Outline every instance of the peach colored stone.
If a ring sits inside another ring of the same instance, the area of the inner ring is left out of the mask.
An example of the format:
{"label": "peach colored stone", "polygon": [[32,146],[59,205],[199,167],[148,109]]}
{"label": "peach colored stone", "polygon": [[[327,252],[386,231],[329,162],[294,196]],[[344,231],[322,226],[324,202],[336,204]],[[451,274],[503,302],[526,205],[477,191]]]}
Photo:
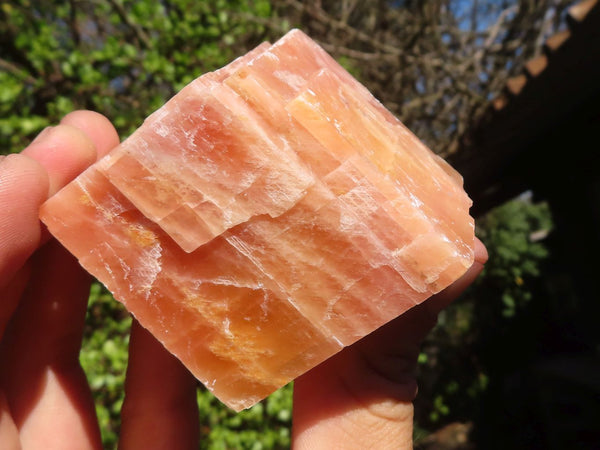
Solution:
{"label": "peach colored stone", "polygon": [[222,401],[236,410],[245,409],[332,355],[449,285],[464,273],[473,262],[474,226],[468,212],[471,202],[463,190],[461,177],[426,147],[323,50],[299,30],[293,30],[272,46],[266,43],[222,69],[196,79],[154,114],[130,137],[42,206],[41,217],[50,230],[124,305]]}

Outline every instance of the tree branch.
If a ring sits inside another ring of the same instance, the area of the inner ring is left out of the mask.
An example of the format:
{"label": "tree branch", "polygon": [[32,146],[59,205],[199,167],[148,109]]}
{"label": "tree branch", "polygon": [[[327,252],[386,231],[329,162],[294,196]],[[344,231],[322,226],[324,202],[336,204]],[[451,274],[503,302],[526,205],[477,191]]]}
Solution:
{"label": "tree branch", "polygon": [[7,71],[13,75],[17,78],[22,80],[27,83],[32,85],[36,83],[36,79],[30,75],[24,70],[7,60],[0,58],[0,68]]}
{"label": "tree branch", "polygon": [[146,48],[150,48],[150,41],[148,36],[141,27],[132,21],[124,7],[119,0],[109,0],[109,2],[115,10],[121,19],[133,32],[140,43]]}

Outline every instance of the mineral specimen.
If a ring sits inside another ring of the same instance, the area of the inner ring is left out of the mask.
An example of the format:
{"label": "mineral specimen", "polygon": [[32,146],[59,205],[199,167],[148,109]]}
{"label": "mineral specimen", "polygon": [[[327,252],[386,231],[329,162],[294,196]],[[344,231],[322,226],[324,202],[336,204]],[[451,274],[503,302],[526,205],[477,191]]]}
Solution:
{"label": "mineral specimen", "polygon": [[51,231],[126,307],[222,401],[236,410],[246,408],[314,366],[450,284],[464,273],[473,262],[474,228],[468,213],[470,203],[457,173],[432,153],[336,62],[303,33],[295,29],[273,45],[264,44],[220,70],[198,78],[147,119],[134,134],[42,206],[41,217]]}

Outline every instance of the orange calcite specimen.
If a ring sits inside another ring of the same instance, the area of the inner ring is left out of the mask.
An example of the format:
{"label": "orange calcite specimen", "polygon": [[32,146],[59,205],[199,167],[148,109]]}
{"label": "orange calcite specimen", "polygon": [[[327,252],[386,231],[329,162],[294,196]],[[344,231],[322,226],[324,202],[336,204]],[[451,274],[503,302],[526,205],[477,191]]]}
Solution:
{"label": "orange calcite specimen", "polygon": [[473,262],[474,226],[468,212],[471,202],[463,190],[460,176],[430,151],[326,53],[303,33],[295,29],[272,46],[266,43],[222,69],[196,79],[154,114],[130,137],[42,206],[41,217],[51,231],[124,305],[222,401],[236,410],[247,408],[296,377],[455,281]]}

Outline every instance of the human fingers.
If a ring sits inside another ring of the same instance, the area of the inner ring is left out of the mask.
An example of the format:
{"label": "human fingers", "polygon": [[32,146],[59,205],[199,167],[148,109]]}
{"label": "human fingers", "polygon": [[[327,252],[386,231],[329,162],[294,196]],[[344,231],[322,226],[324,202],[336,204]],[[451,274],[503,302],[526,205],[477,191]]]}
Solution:
{"label": "human fingers", "polygon": [[380,449],[404,449],[412,448],[413,399],[418,391],[414,373],[421,340],[433,325],[432,316],[420,304],[400,316],[295,380],[294,391],[292,440],[294,449],[333,448],[355,449],[372,448],[374,443]]}
{"label": "human fingers", "polygon": [[412,397],[414,389],[414,382],[406,383],[406,380],[391,380],[385,375],[378,373],[361,353],[347,348],[294,381],[292,433],[292,448],[296,450],[313,449],[351,449],[361,450],[367,448],[390,449],[411,449],[413,416]]}
{"label": "human fingers", "polygon": [[0,289],[4,286],[40,244],[41,229],[38,218],[39,207],[44,200],[70,181],[100,156],[105,154],[118,143],[118,136],[114,128],[104,116],[90,111],[77,111],[65,116],[61,125],[45,129],[21,154],[8,156],[0,158],[0,209],[3,213],[0,220]]}
{"label": "human fingers", "polygon": [[84,132],[91,140],[94,144],[96,149],[98,159],[102,157],[119,144],[119,137],[112,123],[104,116],[96,112],[83,110],[78,110],[68,114],[59,122],[64,125],[70,125]]}
{"label": "human fingers", "polygon": [[43,130],[21,154],[33,158],[47,170],[49,181],[48,197],[52,195],[96,160],[97,152],[93,141],[81,130],[69,125],[59,125],[54,127],[49,127]]}
{"label": "human fingers", "polygon": [[107,153],[119,143],[119,139],[115,129],[107,118],[98,113],[90,111],[74,111],[63,118],[58,126],[45,128],[22,153],[36,160],[47,170],[50,184],[48,194],[52,195],[99,158]]}
{"label": "human fingers", "polygon": [[92,397],[78,359],[88,295],[90,276],[81,270],[76,260],[55,241],[50,241],[34,254],[31,260],[31,282],[25,291],[6,331],[0,346],[0,380],[24,449],[43,449],[68,448],[81,449],[99,449],[101,445]]}
{"label": "human fingers", "polygon": [[0,158],[0,210],[4,212],[0,218],[0,288],[3,300],[0,304],[0,336],[8,319],[14,310],[25,284],[18,280],[13,280],[14,276],[42,242],[42,228],[38,218],[39,207],[47,197],[55,192],[81,172],[97,158],[97,145],[103,153],[111,143],[111,132],[116,134],[105,118],[94,113],[86,114],[82,113],[67,117],[67,121],[74,120],[80,126],[87,117],[87,127],[103,135],[95,138],[99,143],[94,142],[84,131],[67,124],[45,129],[21,154]]}
{"label": "human fingers", "polygon": [[[0,158],[0,209],[1,213],[0,218],[0,290],[3,289],[39,245],[41,233],[38,217],[38,209],[47,196],[49,185],[48,175],[43,166],[29,157],[19,154],[15,154]],[[0,309],[5,309],[4,302],[0,302]]]}
{"label": "human fingers", "polygon": [[76,111],[66,116],[59,126],[46,128],[21,154],[0,157],[0,210],[3,214],[0,218],[0,289],[3,299],[0,303],[0,336],[9,317],[12,312],[25,285],[26,277],[13,278],[33,252],[46,239],[42,238],[42,228],[38,218],[39,208],[43,201],[79,174],[99,157],[105,154],[118,143],[118,136],[114,128],[104,116],[90,111]]}
{"label": "human fingers", "polygon": [[197,382],[185,367],[171,354],[146,330],[134,320],[131,331],[129,359],[125,387],[125,398],[121,415],[122,419],[119,448],[123,450],[134,449],[196,449],[199,441],[199,424],[196,394]]}

